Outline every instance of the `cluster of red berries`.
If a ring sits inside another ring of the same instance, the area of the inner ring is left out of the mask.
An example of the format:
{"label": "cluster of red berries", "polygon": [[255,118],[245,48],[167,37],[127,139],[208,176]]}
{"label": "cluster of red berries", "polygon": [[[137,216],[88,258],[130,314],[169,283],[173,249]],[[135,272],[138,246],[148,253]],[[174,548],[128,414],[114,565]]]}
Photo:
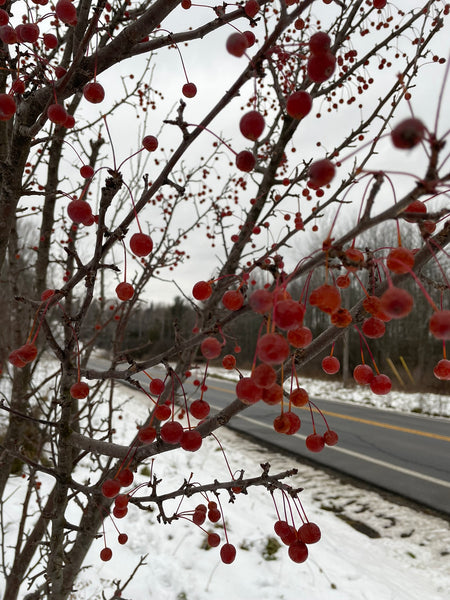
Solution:
{"label": "cluster of red berries", "polygon": [[284,545],[288,546],[288,555],[293,562],[302,563],[306,561],[308,557],[308,545],[318,542],[321,538],[321,532],[318,525],[309,521],[304,522],[298,529],[284,520],[278,520],[274,526],[274,531]]}

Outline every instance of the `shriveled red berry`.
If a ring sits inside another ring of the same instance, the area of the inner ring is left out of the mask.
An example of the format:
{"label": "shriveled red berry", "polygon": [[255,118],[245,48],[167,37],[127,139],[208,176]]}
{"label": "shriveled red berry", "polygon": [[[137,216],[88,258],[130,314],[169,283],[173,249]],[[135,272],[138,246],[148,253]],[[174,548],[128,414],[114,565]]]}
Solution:
{"label": "shriveled red berry", "polygon": [[287,334],[287,338],[290,344],[296,348],[304,348],[308,346],[311,342],[313,337],[311,330],[307,327],[304,326],[296,329],[289,330]]}

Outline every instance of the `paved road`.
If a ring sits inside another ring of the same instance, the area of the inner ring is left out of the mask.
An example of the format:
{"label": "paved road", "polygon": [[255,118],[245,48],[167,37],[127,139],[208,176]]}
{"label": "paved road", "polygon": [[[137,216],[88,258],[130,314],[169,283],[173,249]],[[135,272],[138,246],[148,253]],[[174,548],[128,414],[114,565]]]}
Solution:
{"label": "paved road", "polygon": [[[294,409],[303,421],[298,433],[292,436],[277,434],[271,425],[279,409],[259,402],[231,420],[230,427],[293,453],[403,496],[436,510],[450,514],[450,419],[432,418],[419,415],[400,413],[337,401],[313,398],[333,429],[339,434],[338,446],[326,447],[321,453],[312,453],[305,448],[305,439],[312,431],[309,408]],[[209,378],[206,397],[213,410],[218,411],[234,398],[234,382]],[[319,432],[325,431],[321,418],[315,413],[316,426]],[[143,375],[147,384],[148,379]]]}

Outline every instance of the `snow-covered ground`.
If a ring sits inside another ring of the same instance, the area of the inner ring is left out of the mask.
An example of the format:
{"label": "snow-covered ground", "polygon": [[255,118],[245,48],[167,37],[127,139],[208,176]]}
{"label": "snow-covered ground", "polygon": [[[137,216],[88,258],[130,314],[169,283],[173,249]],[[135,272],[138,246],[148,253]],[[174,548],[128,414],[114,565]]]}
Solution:
{"label": "snow-covered ground", "polygon": [[[114,599],[115,582],[125,582],[143,555],[146,559],[122,594],[122,600],[207,600],[448,600],[450,587],[450,525],[448,521],[425,511],[418,510],[363,486],[355,487],[340,479],[243,439],[229,429],[218,433],[232,470],[245,469],[245,476],[251,477],[260,474],[259,463],[270,462],[272,474],[296,466],[298,472],[291,484],[305,489],[300,495],[308,519],[320,525],[323,539],[309,547],[309,558],[304,564],[295,564],[289,559],[286,545],[278,547],[273,527],[277,517],[271,495],[258,488],[250,489],[248,495],[238,495],[235,504],[230,504],[225,493],[220,494],[230,542],[237,547],[236,560],[230,566],[220,562],[219,548],[206,549],[204,532],[186,519],[181,519],[170,525],[157,524],[155,513],[140,511],[132,505],[125,519],[115,521],[118,528],[129,535],[128,543],[122,546],[117,541],[117,532],[111,520],[105,520],[106,543],[114,551],[110,562],[102,562],[98,556],[104,544],[102,538],[95,542],[89,552],[86,567],[80,574],[74,600]],[[219,444],[212,438],[205,439],[199,452],[187,453],[180,449],[156,457],[153,470],[168,490],[181,485],[192,474],[192,481],[203,483],[230,478]],[[126,401],[123,410],[124,418],[117,421],[117,442],[129,440],[135,432],[136,422],[141,422],[147,414],[147,399],[128,388],[118,386],[118,401]],[[18,501],[4,505],[3,526],[13,534],[17,518]],[[302,384],[314,398],[330,392],[330,383],[301,380]],[[388,400],[393,408],[406,410],[414,408],[416,400],[396,393]],[[180,510],[193,509],[201,500],[197,497],[184,500]],[[448,414],[450,399],[439,398],[440,414]],[[340,390],[336,384],[336,398],[349,400],[349,390]],[[147,482],[149,477],[140,470],[134,483]],[[207,528],[218,532],[223,540],[223,527],[210,524]],[[20,500],[20,478],[13,483]],[[371,403],[385,399],[368,393]],[[359,395],[353,401],[361,401],[361,388],[356,388]],[[275,496],[280,509],[281,496]],[[77,478],[83,480],[82,471]]]}
{"label": "snow-covered ground", "polygon": [[[77,600],[112,596],[111,579],[125,580],[143,554],[148,556],[123,594],[124,599],[155,598],[162,600],[265,600],[353,600],[448,600],[450,587],[450,526],[448,521],[397,503],[367,488],[356,488],[341,480],[243,439],[232,431],[224,430],[219,435],[232,470],[244,469],[247,476],[259,475],[259,463],[270,462],[272,472],[278,472],[292,466],[299,471],[292,484],[304,487],[301,498],[309,520],[318,523],[323,533],[320,542],[309,547],[310,555],[304,564],[295,564],[289,559],[286,546],[280,547],[268,561],[267,551],[275,546],[273,526],[277,516],[269,493],[257,488],[250,489],[248,496],[238,496],[234,504],[227,503],[227,494],[221,494],[230,542],[238,548],[235,562],[227,566],[220,561],[218,548],[206,549],[204,533],[187,520],[179,520],[170,525],[159,525],[152,513],[142,513],[133,506],[124,521],[117,521],[118,526],[129,535],[128,545],[119,546],[113,524],[106,523],[107,544],[114,550],[111,562],[101,563],[97,557],[103,542],[92,547],[88,562],[93,566],[80,576]],[[197,453],[189,453],[179,450],[156,457],[154,473],[165,480],[167,487],[180,484],[193,472],[193,481],[206,483],[213,479],[226,480],[229,475],[217,442],[210,437]],[[134,414],[137,420],[146,413],[146,402],[135,396],[126,406],[126,412]],[[185,509],[193,508],[200,502],[197,497],[182,503]],[[132,424],[123,419],[121,437]],[[320,390],[311,393],[319,396]]]}

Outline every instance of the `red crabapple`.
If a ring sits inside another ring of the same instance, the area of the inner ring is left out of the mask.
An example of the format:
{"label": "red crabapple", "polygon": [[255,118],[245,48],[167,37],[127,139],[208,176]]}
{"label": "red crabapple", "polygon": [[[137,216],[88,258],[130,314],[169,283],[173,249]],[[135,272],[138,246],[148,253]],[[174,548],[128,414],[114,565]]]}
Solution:
{"label": "red crabapple", "polygon": [[292,561],[296,563],[301,563],[307,560],[308,554],[308,550],[306,544],[298,539],[288,546],[288,554]]}
{"label": "red crabapple", "polygon": [[256,163],[256,160],[254,156],[250,151],[245,150],[240,152],[236,155],[236,165],[239,170],[246,172],[252,171]]}
{"label": "red crabapple", "polygon": [[87,201],[77,199],[70,202],[67,208],[67,212],[70,219],[75,223],[83,223],[89,219],[92,215],[92,210],[90,205]]}
{"label": "red crabapple", "polygon": [[276,325],[281,329],[287,330],[299,328],[302,324],[305,312],[305,309],[303,305],[296,301],[291,299],[276,301],[273,312],[273,319]]}
{"label": "red crabapple", "polygon": [[143,138],[142,143],[143,147],[148,151],[151,152],[156,150],[158,146],[158,141],[156,137],[151,135],[148,135]]}
{"label": "red crabapple", "polygon": [[184,450],[194,452],[200,448],[202,444],[202,439],[201,435],[198,431],[194,430],[185,430],[181,438],[181,446]]}
{"label": "red crabapple", "polygon": [[133,297],[134,293],[134,288],[130,283],[124,282],[122,282],[117,285],[115,290],[116,292],[117,297],[122,301],[127,301],[131,299]]}
{"label": "red crabapple", "polygon": [[295,388],[291,393],[289,399],[293,406],[298,407],[302,407],[306,405],[309,401],[309,396],[307,392],[304,388]]}
{"label": "red crabapple", "polygon": [[207,417],[210,411],[210,407],[209,403],[202,399],[194,400],[189,408],[190,413],[195,419],[201,420]]}
{"label": "red crabapple", "polygon": [[426,131],[425,125],[418,119],[412,117],[401,122],[392,130],[391,135],[392,142],[395,147],[401,149],[410,149],[416,146],[424,139]]}
{"label": "red crabapple", "polygon": [[247,40],[246,36],[240,33],[236,32],[230,35],[227,40],[226,44],[226,48],[229,53],[237,57],[241,57],[245,52],[248,46],[247,44]]}
{"label": "red crabapple", "polygon": [[306,447],[312,452],[319,452],[323,450],[325,442],[323,436],[320,435],[316,433],[314,433],[307,436],[305,443],[306,443]]}
{"label": "red crabapple", "polygon": [[109,498],[113,498],[117,496],[121,488],[120,482],[116,479],[106,479],[102,485],[101,489],[103,496]]}
{"label": "red crabapple", "polygon": [[242,377],[236,385],[236,395],[239,400],[245,404],[249,405],[258,402],[262,398],[263,392],[262,388],[255,383],[251,377]]}
{"label": "red crabapple", "polygon": [[262,401],[267,404],[271,406],[276,405],[280,403],[283,397],[283,389],[280,385],[275,383],[271,386],[267,388],[262,388]]}
{"label": "red crabapple", "polygon": [[450,310],[440,310],[434,312],[429,322],[429,329],[432,335],[438,339],[446,340],[450,340]]}
{"label": "red crabapple", "polygon": [[310,79],[316,83],[321,83],[326,81],[333,75],[336,64],[336,59],[334,55],[328,52],[323,54],[314,54],[309,57],[307,64],[307,72]]}
{"label": "red crabapple", "polygon": [[355,367],[353,373],[353,377],[356,383],[361,385],[365,385],[370,384],[371,380],[375,377],[372,369],[369,365],[365,364],[360,364]]}
{"label": "red crabapple", "polygon": [[219,357],[222,351],[222,344],[216,338],[212,337],[207,337],[202,343],[200,348],[201,352],[205,359],[210,360],[214,359]]}
{"label": "red crabapple", "polygon": [[259,289],[254,291],[249,298],[249,304],[253,311],[260,314],[264,314],[272,309],[273,303],[273,297],[272,293],[267,290],[263,289]]}
{"label": "red crabapple", "polygon": [[390,318],[395,319],[403,318],[411,312],[414,302],[413,297],[406,290],[392,286],[385,291],[380,298],[381,302],[380,306],[383,312]]}
{"label": "red crabapple", "polygon": [[59,20],[66,24],[74,26],[77,22],[77,15],[76,6],[69,0],[58,0],[55,6],[55,13]]}
{"label": "red crabapple", "polygon": [[226,543],[221,547],[220,552],[220,556],[223,563],[227,564],[231,564],[235,559],[236,554],[236,550],[235,546],[229,543]]}
{"label": "red crabapple", "polygon": [[372,339],[376,339],[380,338],[384,335],[386,327],[384,321],[378,318],[374,317],[370,317],[364,321],[362,327],[362,331],[366,337],[368,337]]}
{"label": "red crabapple", "polygon": [[120,533],[118,536],[118,543],[122,545],[126,544],[128,540],[128,535],[124,533]]}
{"label": "red crabapple", "polygon": [[441,359],[434,368],[433,371],[436,378],[447,381],[450,380],[450,360],[446,359]]}
{"label": "red crabapple", "polygon": [[222,303],[227,310],[235,311],[239,310],[242,306],[244,302],[244,298],[240,291],[236,290],[229,290],[224,293],[222,299]]}
{"label": "red crabapple", "polygon": [[184,84],[182,88],[182,94],[187,98],[192,98],[196,96],[197,92],[197,88],[195,84],[191,82],[187,82],[189,83]]}
{"label": "red crabapple", "polygon": [[326,356],[322,361],[321,365],[324,372],[331,375],[331,374],[335,374],[339,371],[340,367],[340,363],[338,359],[336,357],[332,356]]}
{"label": "red crabapple", "polygon": [[322,31],[319,31],[311,36],[309,42],[309,46],[311,53],[316,55],[325,54],[329,52],[331,45],[331,39],[327,33]]}
{"label": "red crabapple", "polygon": [[38,351],[36,345],[33,343],[27,343],[16,350],[17,354],[21,360],[27,363],[34,361],[37,356]]}
{"label": "red crabapple", "polygon": [[338,434],[334,431],[329,429],[324,433],[323,437],[324,441],[327,446],[333,446],[337,444],[338,442]]}
{"label": "red crabapple", "polygon": [[70,390],[70,394],[72,398],[77,399],[82,399],[86,398],[89,394],[89,387],[87,383],[79,381],[71,386]]}
{"label": "red crabapple", "polygon": [[212,287],[210,283],[205,281],[198,281],[193,287],[192,294],[194,298],[200,301],[205,301],[211,296],[212,292]]}
{"label": "red crabapple", "polygon": [[272,386],[276,381],[277,375],[275,370],[269,364],[262,363],[256,367],[252,373],[251,378],[255,383],[258,386],[262,388],[268,388]]}
{"label": "red crabapple", "polygon": [[8,94],[0,94],[0,121],[6,121],[12,118],[16,111],[16,105],[13,97]]}
{"label": "red crabapple", "polygon": [[183,434],[183,427],[180,422],[176,421],[170,421],[165,423],[161,426],[160,433],[161,439],[166,442],[170,444],[176,444],[180,441]]}
{"label": "red crabapple", "polygon": [[110,548],[106,547],[102,549],[100,553],[100,559],[105,562],[110,560],[112,557],[112,551]]}
{"label": "red crabapple", "polygon": [[43,35],[43,40],[44,44],[47,49],[53,49],[57,47],[58,43],[57,37],[53,34],[49,33],[47,33]]}
{"label": "red crabapple", "polygon": [[268,364],[281,364],[288,358],[290,351],[289,345],[286,339],[279,334],[273,333],[267,333],[259,338],[256,347],[257,354],[260,360]]}
{"label": "red crabapple", "polygon": [[153,242],[151,238],[147,235],[143,233],[134,233],[130,240],[130,248],[133,253],[137,256],[142,257],[146,256],[152,252],[153,246]]}
{"label": "red crabapple", "polygon": [[83,178],[88,179],[92,178],[94,174],[94,168],[89,165],[83,165],[80,169],[80,174]]}
{"label": "red crabapple", "polygon": [[57,125],[62,125],[65,123],[68,114],[65,108],[60,104],[55,103],[50,105],[47,110],[47,115],[50,121]]}
{"label": "red crabapple", "polygon": [[307,183],[308,187],[315,189],[325,186],[331,182],[335,175],[335,166],[330,160],[326,159],[322,159],[314,162],[311,164],[308,171],[309,179]]}
{"label": "red crabapple", "polygon": [[83,90],[83,94],[86,100],[90,102],[95,104],[100,103],[104,100],[105,94],[104,88],[100,83],[96,82],[90,82],[84,86]]}
{"label": "red crabapple", "polygon": [[259,3],[255,0],[247,0],[247,1],[244,6],[244,10],[246,14],[249,18],[252,18],[256,16],[260,9]]}
{"label": "red crabapple", "polygon": [[305,91],[296,91],[290,95],[287,99],[286,104],[286,110],[289,116],[299,120],[304,118],[310,111],[312,107],[312,99],[309,93]]}
{"label": "red crabapple", "polygon": [[[409,204],[403,212],[408,213],[417,214],[418,216],[423,215],[427,213],[427,208],[424,202],[420,200],[415,200]],[[409,222],[415,222],[415,219],[410,217],[404,217],[405,220]]]}
{"label": "red crabapple", "polygon": [[371,389],[374,394],[379,395],[384,395],[389,393],[392,387],[391,379],[386,375],[382,374],[378,374],[371,380],[369,384]]}
{"label": "red crabapple", "polygon": [[216,533],[208,533],[207,542],[210,547],[217,547],[220,543],[220,536]]}
{"label": "red crabapple", "polygon": [[373,0],[373,4],[374,8],[379,9],[379,10],[384,8],[386,6],[387,2],[387,0]]}
{"label": "red crabapple", "polygon": [[311,342],[313,337],[311,330],[307,327],[301,327],[297,329],[289,330],[287,334],[287,338],[290,344],[296,348],[304,348],[308,346]]}
{"label": "red crabapple", "polygon": [[158,396],[163,392],[165,387],[164,383],[161,379],[157,378],[155,378],[151,380],[149,387],[151,393],[156,395]]}
{"label": "red crabapple", "polygon": [[244,137],[253,141],[257,140],[261,135],[264,129],[265,125],[264,117],[256,110],[252,110],[242,116],[239,126],[241,132]]}
{"label": "red crabapple", "polygon": [[388,255],[386,260],[386,264],[389,269],[393,272],[397,274],[402,274],[410,272],[414,264],[415,260],[414,255],[412,251],[406,248],[402,247],[398,247],[391,250]]}
{"label": "red crabapple", "polygon": [[234,369],[236,364],[236,360],[234,356],[230,354],[228,354],[223,357],[222,361],[222,365],[226,370],[230,370]]}
{"label": "red crabapple", "polygon": [[298,530],[298,536],[300,540],[306,544],[310,544],[317,543],[321,538],[321,533],[320,529],[316,523],[310,522],[305,522]]}

